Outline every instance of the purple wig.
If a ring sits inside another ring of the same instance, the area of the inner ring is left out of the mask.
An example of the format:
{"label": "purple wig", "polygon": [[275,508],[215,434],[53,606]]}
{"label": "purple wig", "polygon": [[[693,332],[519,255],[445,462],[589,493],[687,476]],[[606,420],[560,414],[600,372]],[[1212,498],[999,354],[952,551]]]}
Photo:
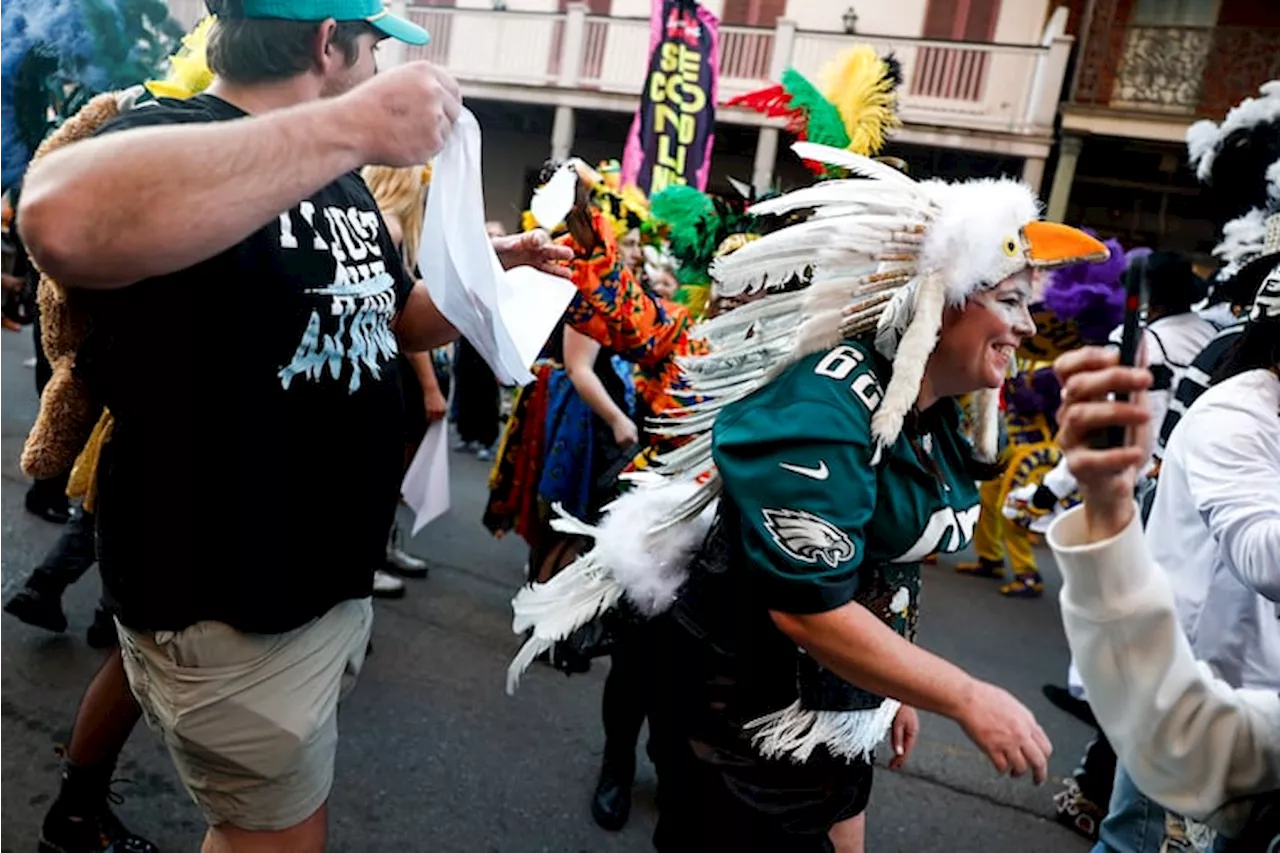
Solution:
{"label": "purple wig", "polygon": [[1006,404],[1010,411],[1027,417],[1039,414],[1045,414],[1053,418],[1061,402],[1061,387],[1051,367],[1044,367],[1029,374],[1025,373],[1006,381]]}
{"label": "purple wig", "polygon": [[1122,279],[1127,263],[1125,252],[1117,239],[1105,240],[1109,253],[1108,259],[1100,263],[1083,263],[1067,266],[1053,272],[1043,300],[1046,307],[1062,320],[1075,322],[1083,339],[1089,343],[1104,342],[1112,330],[1123,321],[1124,291]]}

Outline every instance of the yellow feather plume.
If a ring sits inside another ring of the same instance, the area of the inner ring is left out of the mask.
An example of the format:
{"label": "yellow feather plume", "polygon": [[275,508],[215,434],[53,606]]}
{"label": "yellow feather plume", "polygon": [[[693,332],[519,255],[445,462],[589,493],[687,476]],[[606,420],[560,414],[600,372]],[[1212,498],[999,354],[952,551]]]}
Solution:
{"label": "yellow feather plume", "polygon": [[146,88],[155,97],[164,97],[184,100],[200,93],[212,83],[215,75],[206,62],[206,46],[210,32],[216,21],[215,16],[209,15],[199,22],[182,40],[182,46],[170,59],[170,68],[164,80],[146,82]]}
{"label": "yellow feather plume", "polygon": [[821,74],[821,83],[824,95],[836,107],[842,118],[850,141],[847,150],[865,156],[872,156],[883,146],[888,131],[901,125],[901,121],[897,115],[895,85],[888,63],[879,57],[874,48],[868,45],[858,45],[843,52],[825,66]]}

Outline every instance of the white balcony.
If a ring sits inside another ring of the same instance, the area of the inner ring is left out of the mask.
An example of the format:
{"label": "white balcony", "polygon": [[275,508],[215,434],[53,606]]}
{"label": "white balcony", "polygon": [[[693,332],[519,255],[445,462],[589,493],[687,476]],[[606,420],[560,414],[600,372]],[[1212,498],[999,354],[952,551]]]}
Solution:
{"label": "white balcony", "polygon": [[[902,65],[904,80],[900,93],[901,116],[906,124],[1034,136],[1050,136],[1071,38],[1048,33],[1040,46],[940,41],[894,37],[799,31],[785,20],[773,30],[731,26],[720,27],[720,100],[770,84],[789,65],[816,81],[823,64],[857,41],[871,44],[883,55],[893,53]],[[644,19],[587,16],[584,8],[575,4],[562,14],[409,6],[407,14],[432,33],[432,44],[406,51],[409,59],[426,58],[444,67],[465,85],[478,85],[491,94],[495,88],[543,89],[542,93],[525,92],[523,99],[557,103],[573,92],[591,92],[633,99],[639,96],[645,77],[649,45],[649,22]],[[721,120],[758,124],[763,120],[742,111],[723,111]]]}

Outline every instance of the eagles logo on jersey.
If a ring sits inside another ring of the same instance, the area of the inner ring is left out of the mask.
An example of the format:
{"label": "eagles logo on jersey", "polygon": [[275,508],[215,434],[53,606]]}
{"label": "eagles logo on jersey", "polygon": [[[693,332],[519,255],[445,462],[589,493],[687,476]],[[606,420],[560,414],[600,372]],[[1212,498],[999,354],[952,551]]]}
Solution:
{"label": "eagles logo on jersey", "polygon": [[779,548],[797,560],[808,563],[822,562],[834,569],[853,558],[855,549],[850,537],[831,523],[816,515],[799,510],[766,508],[762,510],[766,528]]}

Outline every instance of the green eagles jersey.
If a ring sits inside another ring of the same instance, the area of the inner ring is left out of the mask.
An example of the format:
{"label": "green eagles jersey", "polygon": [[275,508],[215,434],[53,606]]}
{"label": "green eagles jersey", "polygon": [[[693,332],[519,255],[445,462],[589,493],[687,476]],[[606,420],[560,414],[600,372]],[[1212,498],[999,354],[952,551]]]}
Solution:
{"label": "green eagles jersey", "polygon": [[726,528],[734,538],[742,577],[753,587],[752,598],[769,610],[793,613],[825,612],[857,599],[901,634],[913,637],[919,584],[919,560],[933,553],[958,551],[969,544],[977,519],[979,496],[969,470],[971,447],[959,430],[960,410],[953,400],[942,400],[919,417],[909,419],[896,443],[877,456],[870,425],[888,377],[888,364],[861,343],[847,342],[829,351],[804,358],[762,389],[725,409],[714,426],[714,458],[724,483]]}

